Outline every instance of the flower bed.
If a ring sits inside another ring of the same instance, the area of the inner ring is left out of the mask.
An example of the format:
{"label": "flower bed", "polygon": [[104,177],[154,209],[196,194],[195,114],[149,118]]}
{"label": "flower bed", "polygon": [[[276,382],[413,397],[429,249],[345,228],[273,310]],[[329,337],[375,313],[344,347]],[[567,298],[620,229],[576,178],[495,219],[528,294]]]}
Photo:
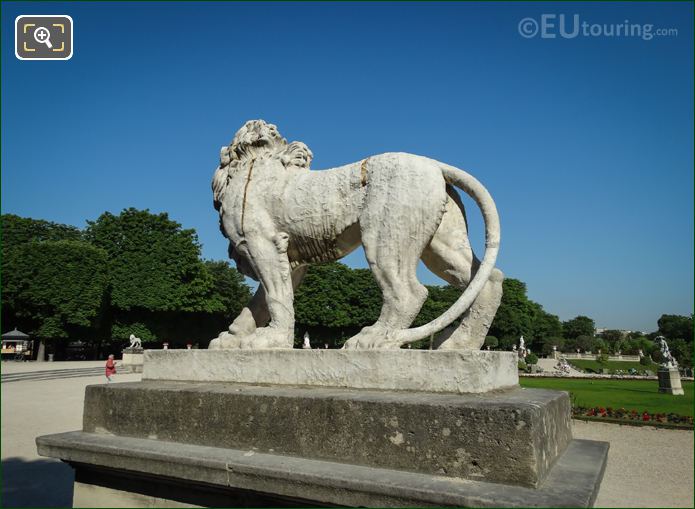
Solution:
{"label": "flower bed", "polygon": [[618,423],[637,425],[649,425],[663,427],[672,427],[693,429],[693,417],[681,415],[674,413],[650,413],[646,411],[640,412],[634,409],[628,410],[624,408],[598,407],[589,408],[572,406],[572,416],[577,419]]}

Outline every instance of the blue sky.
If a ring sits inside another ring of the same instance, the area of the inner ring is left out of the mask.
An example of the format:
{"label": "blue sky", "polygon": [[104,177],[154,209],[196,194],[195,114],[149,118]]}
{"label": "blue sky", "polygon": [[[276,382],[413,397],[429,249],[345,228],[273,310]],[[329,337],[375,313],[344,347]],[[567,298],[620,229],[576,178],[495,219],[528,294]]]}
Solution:
{"label": "blue sky", "polygon": [[[497,202],[502,221],[502,244],[498,265],[507,275],[527,282],[529,296],[564,320],[583,313],[595,319],[597,326],[652,331],[661,313],[690,314],[693,308],[693,3],[254,3],[12,3],[2,3],[2,212],[84,226],[86,220],[131,206],[169,213],[172,218],[198,231],[205,258],[225,259],[227,246],[218,229],[209,183],[220,151],[246,119],[261,118],[276,123],[287,139],[305,141],[315,153],[314,169],[325,169],[385,151],[404,151],[429,156],[468,170],[483,182]],[[60,62],[21,62],[14,57],[14,18],[21,14],[69,14],[75,22],[74,58]],[[594,36],[522,38],[519,23],[529,17],[540,23],[543,13],[592,24],[644,24],[677,29],[678,34],[651,38]],[[468,201],[474,245],[481,254],[482,222]],[[366,267],[361,251],[345,258],[350,266]],[[420,277],[426,285],[440,282],[423,267]]]}

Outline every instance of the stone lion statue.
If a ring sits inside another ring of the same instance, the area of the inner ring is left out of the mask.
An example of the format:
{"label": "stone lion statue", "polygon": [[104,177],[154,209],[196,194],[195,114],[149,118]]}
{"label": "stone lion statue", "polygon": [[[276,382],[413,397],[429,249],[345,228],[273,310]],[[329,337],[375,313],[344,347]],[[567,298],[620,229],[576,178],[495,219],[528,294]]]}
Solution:
{"label": "stone lion statue", "polygon": [[130,334],[129,339],[130,343],[129,348],[139,349],[143,348],[142,347],[141,339],[137,337],[133,334]]}
{"label": "stone lion statue", "polygon": [[[383,306],[378,321],[348,340],[343,348],[394,349],[437,333],[463,315],[460,325],[447,331],[438,349],[480,349],[501,300],[503,273],[494,267],[500,240],[499,218],[492,197],[477,180],[464,171],[425,157],[404,153],[385,153],[325,171],[309,171],[313,153],[303,142],[286,142],[275,126],[262,120],[251,120],[238,131],[229,146],[221,149],[220,162],[212,181],[214,205],[219,212],[221,233],[229,240],[229,254],[241,272],[261,283],[249,304],[225,331],[210,342],[210,349],[247,348],[292,348],[294,331],[293,292],[301,282],[309,264],[339,260],[362,244],[371,270],[383,294]],[[437,275],[464,292],[443,315],[422,327],[409,328],[427,297],[427,290],[416,278],[416,267],[420,259]],[[486,248],[482,263],[474,255],[469,243],[465,210],[454,185],[469,194],[481,209],[486,227]]]}

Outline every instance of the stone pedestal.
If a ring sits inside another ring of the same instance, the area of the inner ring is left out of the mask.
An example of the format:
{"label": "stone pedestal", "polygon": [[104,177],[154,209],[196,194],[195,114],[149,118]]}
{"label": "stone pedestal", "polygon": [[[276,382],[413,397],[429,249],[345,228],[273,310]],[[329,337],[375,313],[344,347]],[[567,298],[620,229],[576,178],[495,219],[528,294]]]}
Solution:
{"label": "stone pedestal", "polygon": [[[299,350],[273,353],[269,358],[293,357],[294,363],[283,370],[272,361],[263,369],[259,368],[266,352],[226,352],[182,351],[191,363],[218,357],[230,364],[210,362],[207,368],[186,369],[178,352],[147,354],[143,382],[88,386],[86,391],[83,430],[37,438],[39,453],[69,462],[76,469],[75,506],[185,507],[196,506],[467,506],[592,506],[606,465],[607,443],[572,440],[569,397],[563,392],[519,388],[514,379],[492,382],[466,372],[458,373],[451,367],[476,359],[484,365],[514,365],[514,354],[494,352],[355,352]],[[193,377],[199,380],[165,380],[164,362],[167,358],[178,367],[169,371],[171,377]],[[483,393],[474,391],[490,383],[501,383],[501,388]],[[405,366],[429,381],[408,379]],[[390,368],[380,373],[380,355],[389,360]],[[458,381],[449,386],[442,383],[443,373]],[[409,385],[418,383],[427,390],[413,390]],[[207,380],[208,376],[225,379],[224,383]],[[356,370],[365,377],[344,376]]]}
{"label": "stone pedestal", "polygon": [[513,352],[400,350],[380,350],[290,349],[282,350],[146,350],[143,380],[160,380],[202,382],[229,382],[283,386],[301,386],[453,393],[484,393],[518,386],[517,356]]}
{"label": "stone pedestal", "polygon": [[664,393],[676,395],[684,395],[679,372],[677,368],[662,367],[658,370],[659,390],[660,393]]}
{"label": "stone pedestal", "polygon": [[143,371],[144,355],[144,349],[140,348],[129,348],[122,349],[122,359],[118,367],[118,371],[125,373],[140,373]]}

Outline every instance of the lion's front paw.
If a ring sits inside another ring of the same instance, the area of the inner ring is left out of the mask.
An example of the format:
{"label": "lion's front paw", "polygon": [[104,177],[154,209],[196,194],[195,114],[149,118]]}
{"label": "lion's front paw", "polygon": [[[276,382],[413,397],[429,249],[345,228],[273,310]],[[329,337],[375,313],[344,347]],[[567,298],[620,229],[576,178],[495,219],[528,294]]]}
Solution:
{"label": "lion's front paw", "polygon": [[240,348],[245,349],[289,349],[293,348],[294,339],[292,330],[289,331],[282,329],[267,327],[256,329],[252,335],[241,338]]}
{"label": "lion's front paw", "polygon": [[361,332],[346,341],[343,347],[345,349],[400,349],[402,342],[392,338],[388,329],[377,326],[370,326],[362,329]]}
{"label": "lion's front paw", "polygon": [[208,348],[212,350],[233,349],[241,348],[241,343],[242,337],[231,334],[227,332],[222,332],[218,337],[210,341]]}

